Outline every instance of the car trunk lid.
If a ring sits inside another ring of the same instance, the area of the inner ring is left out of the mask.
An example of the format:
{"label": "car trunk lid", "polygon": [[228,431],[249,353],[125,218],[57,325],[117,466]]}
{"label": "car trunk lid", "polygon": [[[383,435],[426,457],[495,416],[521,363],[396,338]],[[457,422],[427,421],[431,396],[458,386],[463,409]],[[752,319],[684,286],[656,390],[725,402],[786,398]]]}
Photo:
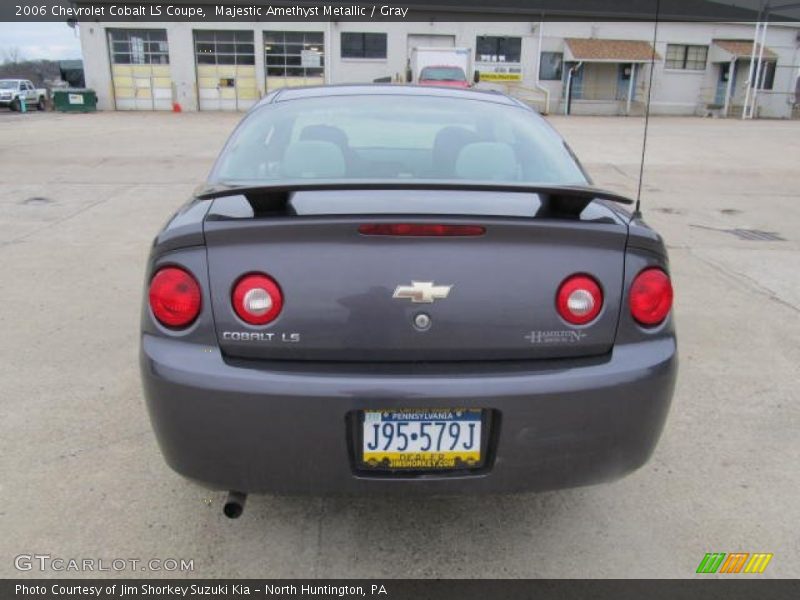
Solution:
{"label": "car trunk lid", "polygon": [[[220,346],[227,355],[238,358],[335,361],[426,361],[513,360],[603,355],[613,344],[621,299],[626,224],[601,210],[602,218],[536,218],[545,207],[544,201],[533,211],[530,193],[524,212],[518,198],[510,199],[513,194],[449,191],[457,196],[460,215],[449,214],[439,205],[435,214],[420,214],[419,205],[436,206],[430,195],[447,196],[445,190],[338,190],[338,202],[321,190],[291,194],[283,206],[250,197],[249,213],[240,196],[227,197],[208,213],[205,230],[214,319]],[[266,273],[280,284],[285,303],[278,318],[267,326],[251,326],[237,317],[231,302],[231,291],[242,274]],[[565,278],[577,273],[588,273],[600,283],[604,296],[603,308],[596,320],[585,326],[570,325],[558,315],[555,294]],[[367,235],[363,232],[387,232],[396,224],[426,226],[428,231],[442,231],[441,226],[479,228],[480,235]],[[401,210],[392,194],[405,196]],[[364,206],[372,206],[378,213],[369,215]],[[389,203],[398,214],[384,213]]]}

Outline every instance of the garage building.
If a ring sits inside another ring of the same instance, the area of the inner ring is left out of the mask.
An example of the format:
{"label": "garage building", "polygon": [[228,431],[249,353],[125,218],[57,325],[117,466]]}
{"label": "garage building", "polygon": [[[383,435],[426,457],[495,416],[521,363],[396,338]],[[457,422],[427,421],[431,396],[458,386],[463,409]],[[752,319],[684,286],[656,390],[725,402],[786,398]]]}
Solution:
{"label": "garage building", "polygon": [[660,23],[655,44],[652,22],[473,22],[432,20],[421,22],[285,22],[84,22],[79,25],[87,85],[97,90],[100,110],[171,110],[176,104],[186,111],[244,111],[269,91],[288,86],[403,80],[413,47],[469,47],[483,87],[498,88],[546,112],[619,115],[642,114],[649,92],[653,114],[739,116],[748,97],[758,95],[755,117],[790,118],[796,106],[795,90],[800,72],[800,27],[796,24],[770,24],[763,50],[755,43],[755,55],[762,58],[757,94],[750,79],[756,29],[753,24],[717,23]]}

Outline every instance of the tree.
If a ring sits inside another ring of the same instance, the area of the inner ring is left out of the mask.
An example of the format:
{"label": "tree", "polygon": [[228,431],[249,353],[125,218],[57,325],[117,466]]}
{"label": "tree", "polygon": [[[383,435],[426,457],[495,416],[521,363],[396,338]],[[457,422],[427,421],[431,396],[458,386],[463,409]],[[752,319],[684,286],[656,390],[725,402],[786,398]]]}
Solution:
{"label": "tree", "polygon": [[3,62],[6,64],[18,64],[22,62],[23,58],[21,50],[17,47],[10,47],[3,50]]}

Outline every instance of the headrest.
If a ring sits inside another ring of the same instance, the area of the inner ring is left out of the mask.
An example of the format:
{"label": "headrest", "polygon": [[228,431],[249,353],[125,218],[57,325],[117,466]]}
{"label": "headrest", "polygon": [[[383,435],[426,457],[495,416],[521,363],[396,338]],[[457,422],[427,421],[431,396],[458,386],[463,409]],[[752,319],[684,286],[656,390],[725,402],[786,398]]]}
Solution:
{"label": "headrest", "polygon": [[312,125],[302,128],[299,139],[302,141],[325,141],[333,143],[342,148],[348,147],[349,143],[347,135],[344,131],[337,127],[325,125]]}
{"label": "headrest", "polygon": [[455,167],[456,178],[480,180],[513,180],[517,178],[518,170],[518,162],[513,148],[508,143],[492,142],[477,142],[466,145],[459,153]]}
{"label": "headrest", "polygon": [[282,167],[283,175],[290,178],[307,178],[318,179],[339,178],[344,176],[346,171],[345,162],[342,151],[336,144],[325,141],[299,141],[289,145],[285,152]]}

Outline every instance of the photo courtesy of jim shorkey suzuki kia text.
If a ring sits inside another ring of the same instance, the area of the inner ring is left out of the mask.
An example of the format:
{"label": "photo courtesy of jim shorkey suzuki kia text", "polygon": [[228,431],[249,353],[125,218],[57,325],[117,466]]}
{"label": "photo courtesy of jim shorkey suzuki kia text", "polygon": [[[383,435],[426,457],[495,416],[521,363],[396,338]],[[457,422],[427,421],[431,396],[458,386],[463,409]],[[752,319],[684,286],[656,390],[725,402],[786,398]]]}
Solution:
{"label": "photo courtesy of jim shorkey suzuki kia text", "polygon": [[[215,18],[221,19],[242,18],[268,18],[273,17],[307,19],[330,17],[335,18],[366,18],[383,17],[406,18],[409,12],[409,7],[382,5],[358,5],[324,4],[317,6],[275,6],[267,4],[262,5],[238,6],[230,4],[187,6],[168,4],[125,4],[105,6],[101,5],[75,6],[55,5],[51,7],[50,16],[67,18],[86,19],[130,17],[128,18],[151,17],[198,19]],[[42,11],[47,8],[34,3],[29,6],[17,5],[17,16],[44,16]]]}
{"label": "photo courtesy of jim shorkey suzuki kia text", "polygon": [[357,597],[388,598],[390,594],[387,585],[376,583],[360,585],[272,584],[252,585],[239,583],[211,584],[160,584],[140,583],[133,585],[124,583],[100,584],[31,584],[17,583],[14,588],[16,596],[92,597],[132,598],[137,597],[224,597],[229,596],[236,597],[256,595],[273,596],[292,596]]}

